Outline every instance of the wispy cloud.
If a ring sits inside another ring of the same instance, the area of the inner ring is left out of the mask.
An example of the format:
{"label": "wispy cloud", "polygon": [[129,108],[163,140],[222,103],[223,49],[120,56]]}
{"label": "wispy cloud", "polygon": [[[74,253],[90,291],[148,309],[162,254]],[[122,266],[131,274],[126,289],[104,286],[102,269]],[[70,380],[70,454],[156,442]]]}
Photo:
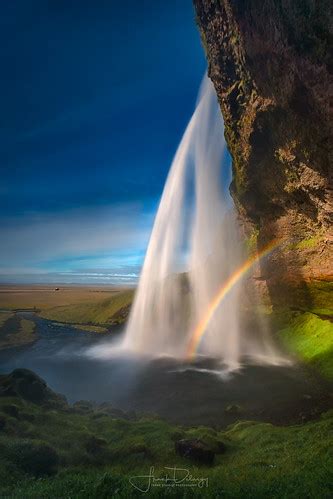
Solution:
{"label": "wispy cloud", "polygon": [[44,275],[45,278],[54,274],[65,279],[93,280],[128,281],[132,282],[137,279],[148,239],[153,219],[153,213],[146,213],[141,205],[133,204],[120,204],[120,205],[89,209],[82,209],[50,214],[31,214],[22,218],[2,218],[1,222],[0,271],[2,278],[16,275]]}

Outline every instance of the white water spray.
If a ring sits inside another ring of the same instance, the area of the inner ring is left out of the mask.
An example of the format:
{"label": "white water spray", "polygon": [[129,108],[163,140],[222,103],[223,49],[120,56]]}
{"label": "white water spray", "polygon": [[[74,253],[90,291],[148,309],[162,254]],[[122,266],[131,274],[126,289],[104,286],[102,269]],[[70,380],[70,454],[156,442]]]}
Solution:
{"label": "white water spray", "polygon": [[[222,160],[226,148],[223,136],[223,122],[213,86],[206,75],[201,86],[196,108],[182,138],[170,169],[156,217],[125,336],[123,347],[136,353],[148,355],[169,355],[184,358],[192,330],[201,318],[220,286],[239,265],[243,259],[235,215],[227,188],[230,182],[228,162]],[[200,353],[220,359],[229,367],[237,367],[242,358],[254,354],[264,360],[275,359],[273,348],[264,330],[259,331],[255,340],[249,341],[242,333],[240,321],[241,282],[232,289],[211,320],[200,348]]]}

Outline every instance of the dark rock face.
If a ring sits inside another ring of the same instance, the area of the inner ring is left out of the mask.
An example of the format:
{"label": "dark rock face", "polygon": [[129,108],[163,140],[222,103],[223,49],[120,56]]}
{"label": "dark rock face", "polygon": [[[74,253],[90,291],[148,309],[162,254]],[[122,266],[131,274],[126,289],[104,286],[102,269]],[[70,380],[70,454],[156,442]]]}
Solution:
{"label": "dark rock face", "polygon": [[189,440],[183,439],[175,442],[175,450],[181,457],[185,457],[202,464],[212,464],[215,458],[215,454],[205,443],[198,439],[193,439]]}
{"label": "dark rock face", "polygon": [[277,249],[256,279],[262,288],[266,282],[273,304],[289,294],[282,292],[277,296],[275,283],[284,281],[288,287],[314,279],[329,279],[332,274],[332,250],[333,236],[329,232],[333,220],[332,173],[333,148],[332,144],[333,50],[332,36],[333,4],[327,0],[194,0],[198,23],[209,64],[209,75],[215,86],[225,123],[225,135],[233,161],[233,179],[231,191],[241,216],[247,236],[259,246],[279,237],[286,242]]}
{"label": "dark rock face", "polygon": [[15,369],[12,373],[0,376],[0,396],[16,396],[37,404],[44,404],[49,406],[60,407],[64,408],[68,406],[64,396],[57,394],[47,387],[45,381],[33,372],[27,369]]}

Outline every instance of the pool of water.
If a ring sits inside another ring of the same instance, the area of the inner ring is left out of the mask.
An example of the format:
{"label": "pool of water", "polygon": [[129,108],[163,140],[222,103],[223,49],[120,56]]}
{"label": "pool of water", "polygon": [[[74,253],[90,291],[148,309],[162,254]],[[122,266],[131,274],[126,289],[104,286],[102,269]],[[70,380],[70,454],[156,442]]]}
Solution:
{"label": "pool of water", "polygon": [[65,395],[70,402],[84,399],[98,402],[109,402],[121,409],[155,413],[175,423],[193,425],[204,424],[222,427],[240,419],[264,420],[279,424],[302,421],[315,417],[322,411],[332,406],[331,388],[313,373],[296,366],[283,367],[246,365],[232,374],[227,374],[219,362],[213,359],[201,358],[190,364],[170,358],[149,359],[137,358],[118,353],[105,357],[95,356],[90,352],[112,351],[112,345],[116,345],[121,333],[121,327],[106,336],[78,330],[68,325],[61,325],[40,318],[31,312],[18,312],[19,316],[36,321],[38,340],[28,347],[0,352],[0,373],[7,373],[16,368],[28,368],[40,375],[52,389]]}

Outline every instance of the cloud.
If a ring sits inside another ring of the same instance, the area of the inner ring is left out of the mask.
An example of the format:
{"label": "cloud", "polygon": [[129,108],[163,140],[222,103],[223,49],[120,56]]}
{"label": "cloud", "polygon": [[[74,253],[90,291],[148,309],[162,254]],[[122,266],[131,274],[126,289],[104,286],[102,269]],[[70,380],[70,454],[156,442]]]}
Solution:
{"label": "cloud", "polygon": [[8,217],[2,219],[0,255],[0,274],[42,274],[56,272],[83,278],[86,277],[92,279],[100,277],[118,279],[133,279],[137,277],[148,240],[153,218],[153,213],[146,213],[141,205],[135,204],[119,204],[119,205],[87,209],[80,209],[48,214],[31,214],[22,218]]}

